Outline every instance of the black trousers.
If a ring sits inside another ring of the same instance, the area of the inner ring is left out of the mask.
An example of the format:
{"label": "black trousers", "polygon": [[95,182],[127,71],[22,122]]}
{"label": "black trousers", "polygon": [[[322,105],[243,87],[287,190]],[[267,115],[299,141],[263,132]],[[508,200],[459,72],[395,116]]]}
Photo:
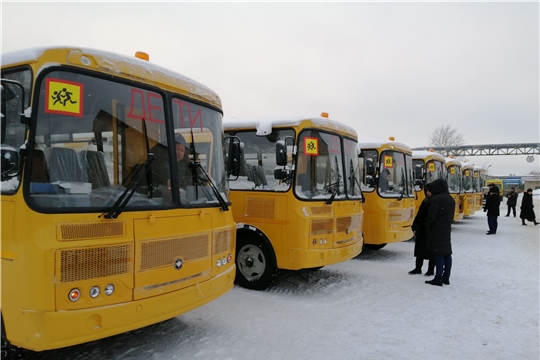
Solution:
{"label": "black trousers", "polygon": [[506,216],[509,216],[512,210],[513,213],[513,216],[516,217],[516,205],[507,205],[508,207],[508,211]]}

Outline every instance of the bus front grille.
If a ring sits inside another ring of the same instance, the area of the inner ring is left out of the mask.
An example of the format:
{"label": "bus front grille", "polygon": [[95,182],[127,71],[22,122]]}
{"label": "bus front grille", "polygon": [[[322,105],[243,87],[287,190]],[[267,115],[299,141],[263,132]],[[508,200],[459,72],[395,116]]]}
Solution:
{"label": "bus front grille", "polygon": [[110,222],[106,222],[71,223],[59,224],[57,230],[57,238],[59,241],[66,240],[81,240],[85,239],[108,238],[124,236],[125,230],[124,221],[116,221]]}
{"label": "bus front grille", "polygon": [[66,249],[60,250],[60,282],[68,282],[100,278],[129,273],[132,267],[132,244],[123,244],[125,245],[106,246],[76,249]]}
{"label": "bus front grille", "polygon": [[161,267],[171,266],[179,256],[185,261],[201,259],[209,256],[209,234],[197,234],[180,238],[176,238],[144,242],[141,244],[140,267],[139,272]]}
{"label": "bus front grille", "polygon": [[233,234],[234,228],[229,229],[221,230],[214,232],[213,254],[218,254],[233,250],[232,249],[232,244]]}

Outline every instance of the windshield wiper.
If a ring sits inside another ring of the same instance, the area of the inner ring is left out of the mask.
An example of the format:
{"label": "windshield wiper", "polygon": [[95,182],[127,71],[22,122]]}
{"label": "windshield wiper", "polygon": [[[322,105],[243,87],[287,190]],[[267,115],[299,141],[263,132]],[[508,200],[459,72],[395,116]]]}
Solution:
{"label": "windshield wiper", "polygon": [[330,184],[329,189],[330,191],[331,189],[332,193],[332,194],[330,198],[326,201],[326,204],[330,205],[334,200],[336,195],[339,195],[339,189],[340,185],[341,177],[339,170],[339,165],[338,160],[336,155],[335,157],[336,172],[337,176],[336,183],[334,184],[331,184],[335,186],[334,190]]}
{"label": "windshield wiper", "polygon": [[129,181],[126,188],[107,213],[102,213],[99,217],[103,216],[108,219],[116,219],[121,213],[126,206],[133,195],[137,187],[140,176],[141,171],[144,167],[145,170],[143,174],[144,176],[151,168],[151,164],[154,159],[154,153],[148,153],[145,163],[141,166],[134,168],[135,172],[131,178],[128,174]]}
{"label": "windshield wiper", "polygon": [[[227,204],[225,200],[221,195],[221,194],[218,189],[200,163],[199,164],[198,162],[193,164],[195,167],[194,171],[200,170],[202,176],[198,176],[198,173],[197,175],[198,181],[199,179],[198,183],[203,184],[203,181],[209,183],[211,188],[215,195],[223,211],[228,211],[229,209]],[[210,198],[208,195],[206,196]],[[203,188],[206,189],[206,187]]]}
{"label": "windshield wiper", "polygon": [[[199,185],[201,185],[206,194],[205,194],[208,199],[211,199],[211,194],[208,193],[208,191],[204,185],[204,181],[208,182],[218,201],[221,207],[222,211],[229,211],[228,205],[221,195],[219,191],[206,172],[200,163],[197,158],[197,154],[195,148],[195,141],[193,133],[193,129],[191,127],[191,142],[190,147],[191,153],[193,157],[193,164],[189,164],[190,168],[192,166],[195,168],[191,169],[192,175],[193,185],[195,185],[196,197],[198,198]],[[202,177],[199,176],[199,170],[201,171]]]}
{"label": "windshield wiper", "polygon": [[405,175],[403,171],[403,169],[401,169],[401,173],[402,177],[401,182],[401,194],[399,198],[396,200],[400,201],[402,200],[405,192],[406,186]]}

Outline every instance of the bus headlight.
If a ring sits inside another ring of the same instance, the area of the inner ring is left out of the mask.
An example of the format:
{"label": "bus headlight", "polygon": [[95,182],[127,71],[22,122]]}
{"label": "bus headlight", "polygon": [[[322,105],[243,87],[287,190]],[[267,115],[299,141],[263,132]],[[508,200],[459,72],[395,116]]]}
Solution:
{"label": "bus headlight", "polygon": [[95,286],[90,289],[90,297],[92,298],[96,298],[98,295],[99,297],[100,291],[99,287]]}
{"label": "bus headlight", "polygon": [[70,301],[75,302],[80,298],[80,290],[75,288],[75,289],[70,290],[68,297]]}
{"label": "bus headlight", "polygon": [[106,284],[104,291],[105,295],[109,296],[114,293],[115,288],[113,284],[108,284],[107,286]]}

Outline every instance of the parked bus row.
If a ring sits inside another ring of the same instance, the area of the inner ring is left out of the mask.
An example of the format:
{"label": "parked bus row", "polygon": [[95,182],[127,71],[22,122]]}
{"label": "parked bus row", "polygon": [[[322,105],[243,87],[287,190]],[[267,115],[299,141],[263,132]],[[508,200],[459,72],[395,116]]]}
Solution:
{"label": "parked bus row", "polygon": [[222,296],[236,283],[248,289],[265,289],[273,283],[280,270],[318,269],[358,256],[364,248],[380,249],[389,243],[412,239],[412,221],[423,196],[423,186],[439,178],[447,179],[456,202],[455,221],[477,211],[483,182],[483,170],[433,152],[414,152],[406,145],[395,140],[363,141],[353,128],[329,118],[326,112],[317,117],[268,120],[224,120],[221,100],[215,92],[191,79],[151,63],[145,52],[129,57],[88,49],[66,47],[31,49],[2,56],[1,181],[2,228],[1,305],[2,347],[12,345],[37,351],[59,348],[107,337],[175,317]]}

